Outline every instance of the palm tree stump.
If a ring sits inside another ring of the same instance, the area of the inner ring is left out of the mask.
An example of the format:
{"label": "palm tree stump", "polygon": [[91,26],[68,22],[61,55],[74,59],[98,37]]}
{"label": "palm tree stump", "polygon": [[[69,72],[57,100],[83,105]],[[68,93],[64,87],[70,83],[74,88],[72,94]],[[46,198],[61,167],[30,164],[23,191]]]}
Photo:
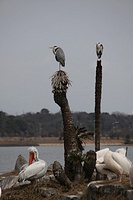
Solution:
{"label": "palm tree stump", "polygon": [[69,79],[65,71],[59,70],[61,71],[57,71],[52,77],[52,85],[54,96],[54,102],[60,106],[63,120],[63,124],[64,128],[63,132],[64,140],[64,148],[65,168],[65,172],[67,176],[68,176],[70,180],[73,180],[77,182],[80,180],[82,168],[81,162],[79,159],[80,155],[81,157],[82,152],[78,147],[78,142],[76,136],[76,132],[73,121],[72,115],[70,110],[68,101],[66,95],[67,90],[69,85],[71,84]]}
{"label": "palm tree stump", "polygon": [[101,150],[100,149],[100,122],[101,106],[101,100],[102,84],[102,69],[101,60],[97,60],[96,75],[95,91],[95,151]]}

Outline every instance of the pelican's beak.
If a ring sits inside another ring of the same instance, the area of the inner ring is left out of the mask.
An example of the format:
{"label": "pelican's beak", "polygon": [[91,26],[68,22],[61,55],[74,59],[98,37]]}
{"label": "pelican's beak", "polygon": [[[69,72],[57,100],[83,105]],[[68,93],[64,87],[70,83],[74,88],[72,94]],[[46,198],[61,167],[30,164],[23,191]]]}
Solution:
{"label": "pelican's beak", "polygon": [[34,159],[34,153],[30,153],[29,158],[29,165],[31,165]]}

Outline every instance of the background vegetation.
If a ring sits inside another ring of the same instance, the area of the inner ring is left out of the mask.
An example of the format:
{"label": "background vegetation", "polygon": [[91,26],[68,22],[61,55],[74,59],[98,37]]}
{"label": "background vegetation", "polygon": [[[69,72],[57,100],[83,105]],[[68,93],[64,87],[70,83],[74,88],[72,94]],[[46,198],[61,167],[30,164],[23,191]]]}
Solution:
{"label": "background vegetation", "polygon": [[[20,115],[15,116],[11,115],[9,115],[6,113],[2,111],[0,111],[0,137],[11,136],[27,137],[34,136],[51,137],[55,136],[61,138],[63,137],[63,131],[62,116],[60,112],[56,113],[50,113],[48,109],[44,108],[39,112],[35,113],[27,113]],[[121,138],[125,138],[125,140],[128,144],[133,138],[133,115],[127,115],[123,113],[116,112],[111,114],[107,113],[101,113],[100,125],[101,129],[100,132],[101,136],[118,139]],[[95,121],[95,114],[93,113],[79,112],[75,112],[73,113],[72,114],[73,118],[75,127],[85,127],[86,130],[90,132],[90,131],[94,131]]]}

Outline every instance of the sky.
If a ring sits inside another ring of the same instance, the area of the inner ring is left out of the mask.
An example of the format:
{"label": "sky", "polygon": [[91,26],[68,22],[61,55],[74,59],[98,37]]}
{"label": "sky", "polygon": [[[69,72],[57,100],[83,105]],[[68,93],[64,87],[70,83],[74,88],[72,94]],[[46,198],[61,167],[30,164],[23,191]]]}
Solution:
{"label": "sky", "polygon": [[95,78],[97,57],[96,54],[96,43],[101,42],[104,47],[102,58],[103,75],[102,80],[102,88],[101,111],[110,113],[117,112],[128,114],[133,114],[133,94],[132,90],[133,86],[133,0],[112,0],[110,1],[104,0],[17,0],[0,0],[0,110],[9,114],[17,115],[29,112],[35,113],[40,112],[42,108],[47,108],[52,114],[60,111],[59,106],[54,102],[51,84],[51,76],[59,69],[53,53],[49,47],[56,45],[63,49],[66,57],[66,67],[61,69],[68,73],[69,78],[72,82],[72,86],[69,87],[67,94],[70,108],[72,112],[77,112],[84,111],[88,113],[94,112],[95,102]]}

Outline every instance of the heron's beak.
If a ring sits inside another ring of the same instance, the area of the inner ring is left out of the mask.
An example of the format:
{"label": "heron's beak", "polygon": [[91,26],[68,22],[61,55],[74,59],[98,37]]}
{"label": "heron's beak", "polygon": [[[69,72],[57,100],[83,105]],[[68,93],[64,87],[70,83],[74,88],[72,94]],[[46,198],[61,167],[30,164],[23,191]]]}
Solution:
{"label": "heron's beak", "polygon": [[51,49],[53,49],[53,47],[48,47]]}

